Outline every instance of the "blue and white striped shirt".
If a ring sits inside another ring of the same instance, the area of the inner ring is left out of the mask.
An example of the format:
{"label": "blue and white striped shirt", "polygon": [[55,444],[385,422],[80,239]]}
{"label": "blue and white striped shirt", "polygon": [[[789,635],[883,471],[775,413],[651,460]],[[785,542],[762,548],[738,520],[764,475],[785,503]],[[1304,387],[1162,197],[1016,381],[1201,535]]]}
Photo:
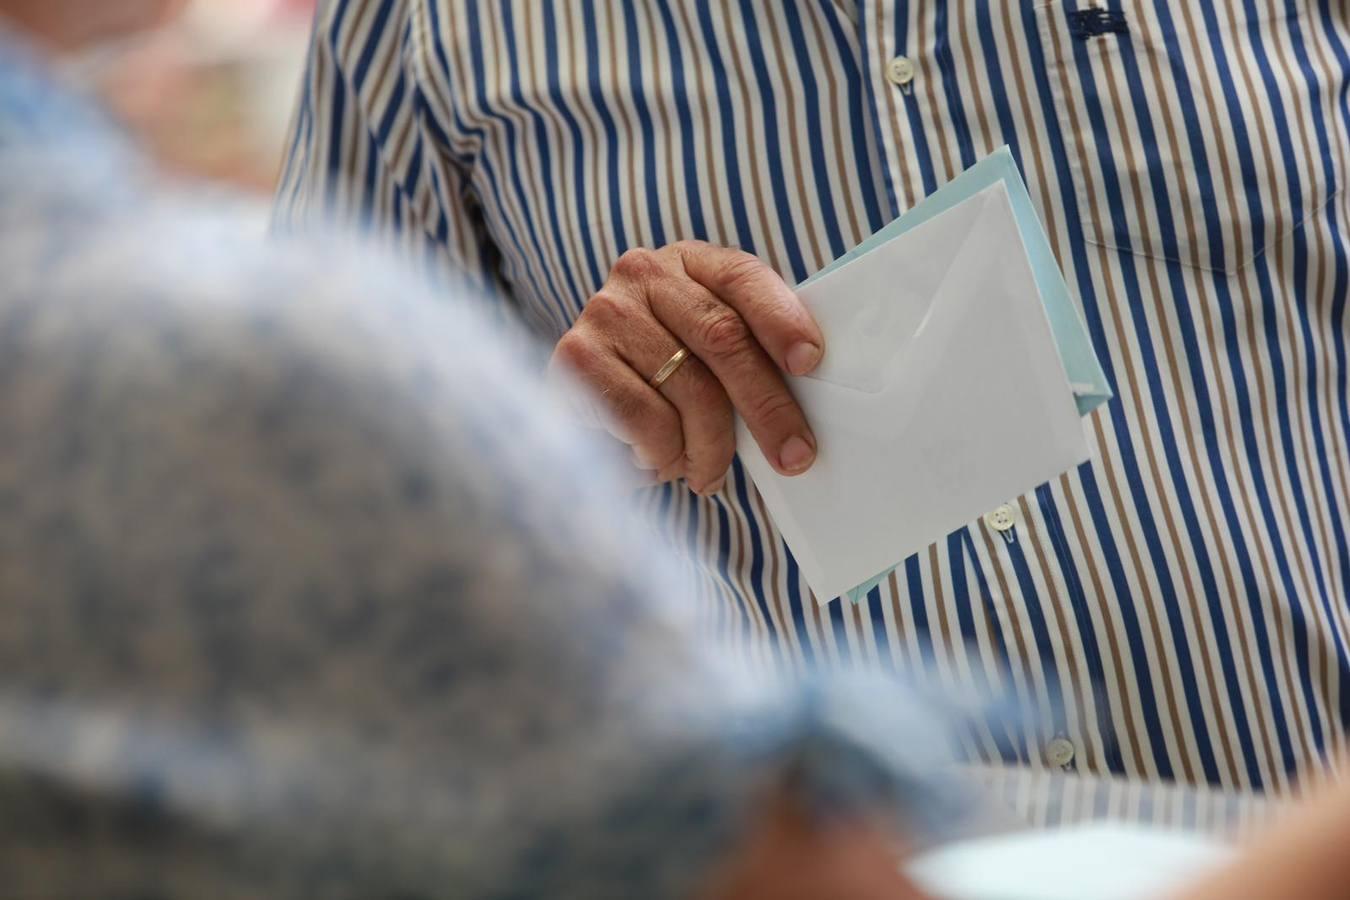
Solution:
{"label": "blue and white striped shirt", "polygon": [[1350,233],[1350,7],[1341,0],[1113,0],[1096,10],[1085,0],[723,0],[331,0],[321,10],[278,207],[283,225],[330,217],[370,224],[433,264],[458,267],[495,286],[546,341],[562,335],[624,249],[695,238],[754,251],[792,283],[805,278],[995,147],[1011,145],[1118,398],[1089,421],[1095,461],[1010,503],[1017,525],[1005,536],[977,521],[907,561],[860,605],[816,605],[755,490],[738,465],[721,495],[703,500],[677,485],[653,490],[647,499],[698,578],[707,621],[763,661],[929,669],[945,682],[989,681],[1048,712],[1039,741],[972,735],[988,758],[1275,792],[1345,745],[1350,708],[1350,406],[1346,352]]}

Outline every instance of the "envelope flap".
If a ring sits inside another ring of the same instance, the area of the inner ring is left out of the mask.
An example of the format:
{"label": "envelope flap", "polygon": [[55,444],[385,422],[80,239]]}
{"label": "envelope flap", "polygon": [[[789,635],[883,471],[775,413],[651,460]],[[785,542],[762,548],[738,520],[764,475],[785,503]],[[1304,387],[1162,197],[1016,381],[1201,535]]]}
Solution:
{"label": "envelope flap", "polygon": [[1062,362],[1073,390],[1080,415],[1084,415],[1113,398],[1113,392],[1097,357],[1011,151],[1006,145],[985,158],[798,286],[798,292],[808,291],[813,285],[865,257],[879,247],[926,224],[1000,181],[1007,187],[1013,211]]}
{"label": "envelope flap", "polygon": [[963,201],[910,232],[906,241],[856,259],[800,290],[799,295],[818,323],[828,348],[842,348],[836,352],[828,351],[818,368],[809,378],[871,393],[884,389],[888,376],[903,359],[907,348],[932,314],[934,304],[940,301],[940,288],[952,268],[972,246],[979,246],[980,223],[986,208],[986,191]]}

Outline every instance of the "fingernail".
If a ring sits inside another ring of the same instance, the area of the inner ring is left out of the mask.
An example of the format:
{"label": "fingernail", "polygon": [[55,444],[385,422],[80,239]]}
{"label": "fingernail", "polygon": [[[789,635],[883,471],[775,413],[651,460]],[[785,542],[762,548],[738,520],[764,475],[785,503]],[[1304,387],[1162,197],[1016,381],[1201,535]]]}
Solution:
{"label": "fingernail", "polygon": [[794,375],[804,375],[814,370],[818,364],[822,355],[820,347],[810,342],[801,342],[791,347],[787,352],[786,359],[788,371]]}
{"label": "fingernail", "polygon": [[807,441],[799,436],[793,436],[784,443],[780,452],[780,465],[783,470],[792,474],[797,474],[806,470],[813,463],[815,456],[815,451]]}

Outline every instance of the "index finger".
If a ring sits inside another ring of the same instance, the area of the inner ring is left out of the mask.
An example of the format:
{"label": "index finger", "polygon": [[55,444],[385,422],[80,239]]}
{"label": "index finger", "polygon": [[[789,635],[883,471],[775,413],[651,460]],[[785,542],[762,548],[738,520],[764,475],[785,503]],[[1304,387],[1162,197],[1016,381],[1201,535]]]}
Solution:
{"label": "index finger", "polygon": [[780,369],[794,375],[805,375],[816,368],[824,354],[824,340],[817,324],[800,299],[775,271],[760,259],[743,251],[695,242],[683,242],[672,246],[689,277],[709,290],[739,314],[760,344]]}

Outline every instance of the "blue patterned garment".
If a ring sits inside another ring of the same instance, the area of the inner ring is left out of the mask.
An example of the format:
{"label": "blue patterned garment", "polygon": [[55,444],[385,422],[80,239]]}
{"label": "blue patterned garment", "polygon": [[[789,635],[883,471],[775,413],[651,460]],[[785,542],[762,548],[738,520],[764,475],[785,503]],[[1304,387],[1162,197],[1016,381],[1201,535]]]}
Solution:
{"label": "blue patterned garment", "polygon": [[6,897],[243,897],[668,898],[689,896],[740,835],[766,789],[791,783],[820,814],[893,814],[916,828],[946,820],[955,800],[926,777],[941,752],[929,712],[873,689],[788,686],[756,677],[691,638],[685,595],[631,525],[596,450],[558,422],[519,362],[467,306],[426,301],[417,283],[340,242],[267,246],[231,215],[156,193],[129,149],[88,110],[46,83],[11,43],[0,46],[0,538],[0,864]]}

